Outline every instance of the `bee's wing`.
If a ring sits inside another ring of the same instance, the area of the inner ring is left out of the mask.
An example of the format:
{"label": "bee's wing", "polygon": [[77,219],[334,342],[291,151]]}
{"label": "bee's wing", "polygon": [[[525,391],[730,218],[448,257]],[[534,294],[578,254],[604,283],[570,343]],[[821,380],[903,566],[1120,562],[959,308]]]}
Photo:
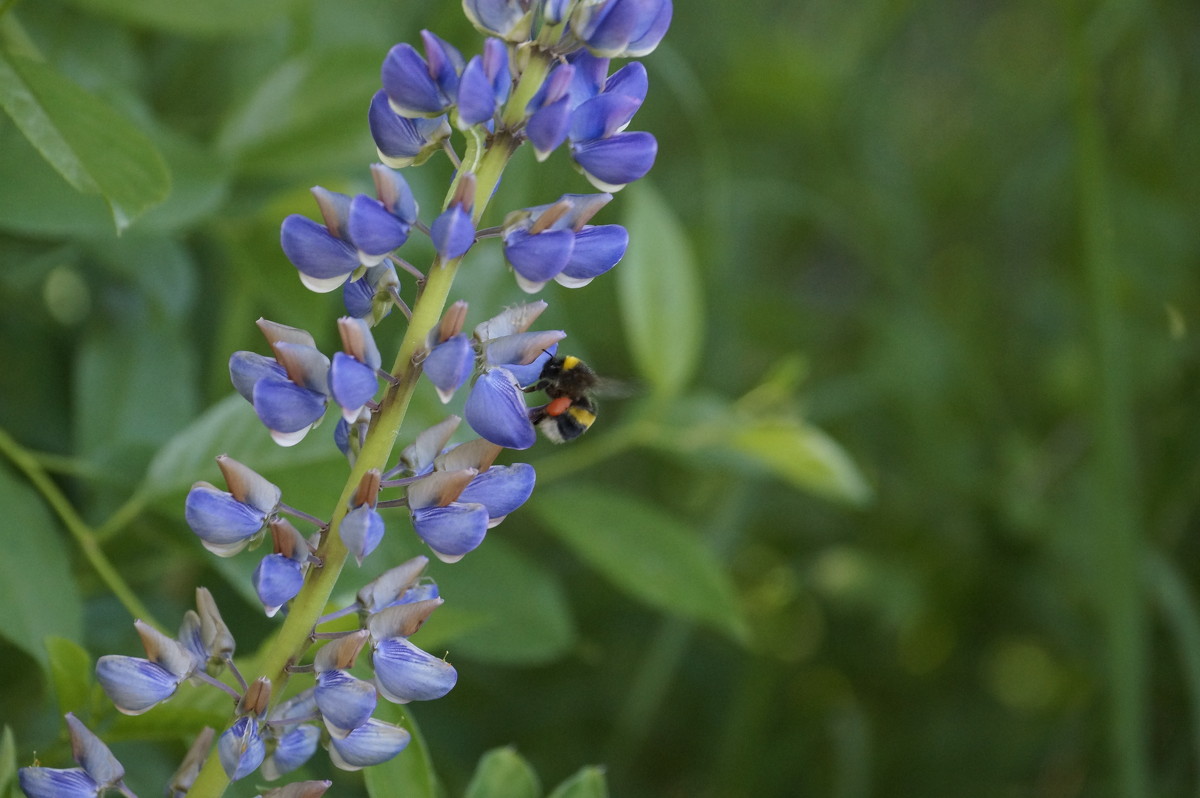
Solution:
{"label": "bee's wing", "polygon": [[605,377],[597,377],[595,386],[589,392],[598,398],[609,399],[624,399],[633,397],[643,393],[641,386],[631,382]]}

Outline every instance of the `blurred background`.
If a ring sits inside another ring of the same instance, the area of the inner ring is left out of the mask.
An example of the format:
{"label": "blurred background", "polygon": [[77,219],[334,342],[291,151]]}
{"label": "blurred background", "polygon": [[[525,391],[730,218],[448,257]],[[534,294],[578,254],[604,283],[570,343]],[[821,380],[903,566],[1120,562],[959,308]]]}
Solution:
{"label": "blurred background", "polygon": [[[626,222],[636,242],[625,264],[578,293],[548,286],[546,326],[567,329],[569,350],[637,389],[632,399],[604,402],[598,425],[576,445],[521,453],[539,469],[539,490],[461,568],[431,567],[448,601],[417,642],[448,651],[461,676],[450,697],[414,709],[448,795],[460,795],[483,751],[511,743],[552,786],[586,763],[604,764],[614,796],[1200,796],[1200,631],[1198,545],[1197,311],[1200,306],[1200,6],[1191,2],[939,2],[792,0],[678,2],[671,34],[646,61],[652,88],[632,127],[656,134],[660,153],[651,177],[619,194],[596,222]],[[471,55],[480,45],[457,3],[294,0],[28,0],[0,6],[0,87],[11,113],[15,58],[36,58],[146,136],[144,184],[120,207],[134,219],[118,237],[112,207],[67,185],[6,116],[0,118],[0,424],[6,435],[1,459],[0,720],[13,730],[16,762],[68,766],[60,712],[71,707],[41,641],[48,634],[73,640],[89,658],[139,650],[128,615],[89,564],[30,474],[49,473],[134,592],[170,627],[208,584],[248,656],[270,629],[244,579],[258,558],[213,562],[182,522],[182,498],[193,479],[219,480],[212,456],[224,450],[283,485],[285,501],[324,516],[345,472],[322,427],[294,452],[275,450],[243,401],[230,401],[226,359],[236,349],[266,350],[252,322],[260,316],[307,328],[332,349],[340,297],[304,292],[277,244],[284,215],[316,212],[307,188],[367,191],[374,152],[364,117],[386,49],[427,27]],[[179,724],[221,723],[227,709],[175,700],[166,720],[120,718],[84,684],[76,711],[111,741],[140,794],[156,794],[187,747]],[[519,156],[489,212],[497,224],[505,211],[589,190],[561,152],[540,168]],[[471,300],[472,324],[521,299],[494,246],[476,247],[453,295]],[[100,112],[65,121],[85,149],[140,146]],[[430,220],[450,175],[443,158],[406,173]],[[398,513],[378,568],[422,551]],[[417,398],[413,424],[432,423],[445,412],[429,389]],[[377,332],[385,352],[404,332],[396,313]],[[45,97],[76,95],[26,66]],[[336,795],[366,794],[354,775],[337,777]],[[408,258],[427,264],[429,249],[414,240]],[[307,772],[321,778],[330,770],[320,754]]]}

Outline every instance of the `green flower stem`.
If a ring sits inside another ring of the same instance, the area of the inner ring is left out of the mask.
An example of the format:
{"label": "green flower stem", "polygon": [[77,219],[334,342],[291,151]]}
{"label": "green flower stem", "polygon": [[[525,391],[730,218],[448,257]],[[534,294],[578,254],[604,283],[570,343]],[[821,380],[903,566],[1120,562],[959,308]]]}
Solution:
{"label": "green flower stem", "polygon": [[[386,469],[421,372],[419,356],[426,347],[429,335],[442,317],[461,258],[443,261],[439,255],[430,267],[425,285],[413,307],[411,319],[391,370],[398,382],[388,389],[343,489],[317,554],[323,565],[312,570],[300,593],[292,600],[286,621],[262,657],[260,671],[272,681],[274,698],[277,702],[289,677],[288,667],[299,662],[311,643],[315,623],[325,611],[349,554],[337,531],[363,476],[371,469]],[[478,224],[519,141],[510,133],[503,131],[489,138],[468,134],[468,147],[457,175],[472,172],[477,181],[473,217]],[[230,784],[215,752],[211,752],[188,794],[190,798],[219,798]],[[545,75],[549,63],[539,59],[530,63],[540,65],[526,72],[513,96],[522,111],[536,87],[529,89],[526,78],[531,72]],[[447,206],[454,193],[453,184],[443,207]],[[509,117],[513,104],[509,104],[505,118]]]}
{"label": "green flower stem", "polygon": [[552,58],[543,51],[535,49],[530,54],[529,60],[525,65],[517,85],[512,93],[502,116],[500,125],[502,129],[514,129],[523,123],[527,107],[542,85],[554,62]]}
{"label": "green flower stem", "polygon": [[94,571],[133,617],[148,623],[161,631],[166,630],[139,600],[133,591],[120,575],[104,553],[92,528],[83,520],[57,485],[39,463],[37,457],[23,447],[4,430],[0,428],[0,451],[25,475],[70,533]]}

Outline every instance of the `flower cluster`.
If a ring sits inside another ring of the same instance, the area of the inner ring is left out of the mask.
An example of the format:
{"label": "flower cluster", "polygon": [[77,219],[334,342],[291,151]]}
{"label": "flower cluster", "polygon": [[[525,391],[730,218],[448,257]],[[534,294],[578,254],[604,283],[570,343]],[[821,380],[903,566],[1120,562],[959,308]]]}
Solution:
{"label": "flower cluster", "polygon": [[[210,791],[256,772],[273,780],[299,768],[323,745],[336,767],[353,770],[384,762],[407,746],[411,732],[374,717],[380,699],[400,703],[438,699],[454,688],[458,672],[445,659],[421,650],[409,639],[444,601],[419,555],[362,587],[353,605],[318,618],[348,560],[361,564],[378,548],[388,526],[383,510],[402,509],[420,542],[442,563],[454,563],[481,545],[487,533],[530,498],[537,476],[528,463],[498,463],[505,450],[529,449],[545,421],[573,411],[570,432],[546,435],[558,443],[586,431],[595,413],[591,402],[548,387],[550,373],[592,374],[575,359],[556,356],[566,331],[533,329],[548,303],[538,300],[504,309],[467,329],[468,304],[448,301],[459,262],[481,241],[497,237],[520,290],[535,294],[551,283],[578,289],[617,266],[630,242],[623,226],[591,222],[623,186],[646,175],[658,152],[651,134],[626,130],[648,93],[647,71],[635,61],[610,72],[611,59],[644,55],[655,48],[671,22],[670,0],[464,0],[466,15],[487,38],[471,58],[429,31],[421,32],[421,50],[399,43],[383,58],[380,89],[368,104],[368,122],[381,162],[370,167],[374,191],[350,195],[314,187],[320,222],[296,213],[281,222],[280,246],[306,288],[321,294],[341,289],[346,315],[336,320],[342,348],[328,355],[308,330],[262,319],[257,322],[271,354],[237,351],[229,359],[230,380],[278,445],[296,445],[336,407],[333,439],[351,469],[338,501],[325,519],[288,506],[279,485],[225,454],[216,459],[225,485],[196,482],[185,499],[185,520],[207,550],[226,558],[271,540],[252,575],[265,614],[285,618],[279,635],[263,656],[263,674],[248,682],[233,664],[234,640],[208,592],[201,587],[175,638],[137,620],[146,657],[107,655],[96,663],[97,680],[121,713],[140,714],[175,695],[185,683],[221,689],[236,698],[236,712],[224,731],[202,730],[167,792],[181,796],[202,783]],[[496,228],[479,225],[512,154],[526,142],[541,161],[563,146],[578,170],[601,193],[565,195],[507,213]],[[69,715],[80,770],[21,769],[21,786],[30,796],[90,794],[123,787],[120,764]],[[441,210],[422,221],[418,199],[399,170],[445,152],[456,169]],[[396,445],[407,404],[423,375],[444,404],[468,385],[462,411]],[[389,371],[372,332],[397,309],[408,325]],[[437,256],[424,272],[399,254],[416,232],[429,237]],[[320,796],[329,782],[300,782],[268,793],[281,796]],[[353,613],[360,622],[352,632],[320,632],[320,625]],[[528,408],[525,394],[545,390],[548,404]],[[298,674],[312,674],[310,686],[289,684]],[[454,441],[463,419],[473,435]],[[467,147],[460,156],[452,140],[460,135]]]}

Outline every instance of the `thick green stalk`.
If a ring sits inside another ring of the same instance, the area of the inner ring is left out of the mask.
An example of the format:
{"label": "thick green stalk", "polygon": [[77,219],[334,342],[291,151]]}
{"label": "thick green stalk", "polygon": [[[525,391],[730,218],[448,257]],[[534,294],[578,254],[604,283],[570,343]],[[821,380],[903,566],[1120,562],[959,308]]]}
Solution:
{"label": "thick green stalk", "polygon": [[[387,467],[421,371],[416,357],[426,345],[430,333],[442,317],[461,258],[442,261],[439,255],[431,265],[391,371],[399,381],[388,390],[344,486],[317,554],[323,566],[312,569],[299,595],[293,599],[284,624],[262,657],[261,673],[271,679],[277,701],[289,676],[288,667],[298,662],[311,643],[311,635],[332,594],[349,554],[337,530],[366,471]],[[473,217],[478,224],[518,142],[505,130],[490,138],[468,137],[469,145],[454,183],[465,173],[473,173],[476,180]],[[218,798],[230,784],[216,755],[211,752],[188,794],[190,798]],[[520,120],[520,114],[548,69],[548,62],[540,57],[531,61],[503,118]],[[453,184],[445,202],[447,206],[454,194]],[[512,111],[514,104],[520,102],[516,114]]]}
{"label": "thick green stalk", "polygon": [[1095,599],[1103,617],[1110,707],[1109,739],[1115,782],[1111,792],[1124,798],[1140,798],[1147,794],[1146,729],[1146,621],[1141,576],[1145,552],[1141,538],[1134,448],[1131,436],[1132,401],[1127,340],[1119,302],[1119,272],[1103,126],[1098,106],[1097,66],[1085,35],[1089,5],[1075,1],[1071,6],[1070,30],[1076,171],[1083,260],[1087,277],[1094,334],[1093,344],[1096,370],[1094,417],[1095,447],[1093,462],[1094,495],[1098,503],[1092,532],[1099,570],[1095,584],[1104,586]]}

